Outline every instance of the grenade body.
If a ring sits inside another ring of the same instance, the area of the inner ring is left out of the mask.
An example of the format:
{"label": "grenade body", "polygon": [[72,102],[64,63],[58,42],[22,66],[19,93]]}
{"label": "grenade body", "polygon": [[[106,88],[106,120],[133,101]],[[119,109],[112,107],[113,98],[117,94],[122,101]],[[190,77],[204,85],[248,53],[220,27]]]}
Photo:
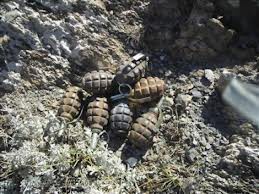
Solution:
{"label": "grenade body", "polygon": [[133,113],[131,111],[127,103],[122,102],[117,104],[112,108],[110,115],[110,127],[112,131],[116,134],[120,136],[127,136],[129,131],[131,127]]}
{"label": "grenade body", "polygon": [[106,98],[100,98],[98,97],[88,104],[86,115],[87,119],[87,122],[92,129],[97,133],[103,130],[104,126],[105,126],[108,124],[109,114],[109,109],[108,105],[107,100]]}
{"label": "grenade body", "polygon": [[95,95],[98,94],[104,94],[111,89],[112,82],[114,78],[114,75],[111,73],[107,71],[103,71],[101,70],[99,71],[93,71],[86,74],[82,80],[83,80],[83,84],[85,91]]}
{"label": "grenade body", "polygon": [[58,111],[58,116],[62,117],[63,118],[67,121],[69,122],[76,118],[77,115],[79,114],[81,106],[82,95],[82,91],[80,88],[76,87],[70,87],[68,88],[67,88],[66,92],[61,102],[61,105]]}
{"label": "grenade body", "polygon": [[121,84],[125,83],[128,84],[133,84],[140,80],[141,78],[145,76],[146,69],[146,65],[147,66],[145,61],[142,61],[140,64],[134,63],[131,62],[131,63],[123,65],[119,70],[115,78],[116,81]]}
{"label": "grenade body", "polygon": [[130,101],[134,103],[143,103],[150,102],[159,98],[162,97],[163,94],[165,90],[165,85],[164,81],[156,77],[146,77],[148,78],[143,78],[138,82],[136,83],[134,88],[131,92],[129,98]]}
{"label": "grenade body", "polygon": [[158,114],[154,112],[148,112],[143,114],[138,118],[136,120],[132,126],[132,130],[130,131],[128,139],[134,145],[139,148],[145,148],[149,147],[152,143],[154,135],[155,135],[157,128],[156,123],[157,125],[158,119]]}

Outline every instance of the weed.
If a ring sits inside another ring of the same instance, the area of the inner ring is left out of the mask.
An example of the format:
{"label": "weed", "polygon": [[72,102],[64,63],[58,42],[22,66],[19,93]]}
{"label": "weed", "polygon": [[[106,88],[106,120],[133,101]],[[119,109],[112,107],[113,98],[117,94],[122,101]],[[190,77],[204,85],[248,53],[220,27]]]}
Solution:
{"label": "weed", "polygon": [[145,183],[141,184],[140,187],[141,188],[148,191],[152,191],[163,192],[169,190],[181,191],[182,189],[182,178],[179,176],[178,169],[173,166],[168,166],[170,165],[166,166],[162,166],[159,170],[158,174],[156,176],[154,175],[148,175],[148,177],[146,181],[145,179]]}

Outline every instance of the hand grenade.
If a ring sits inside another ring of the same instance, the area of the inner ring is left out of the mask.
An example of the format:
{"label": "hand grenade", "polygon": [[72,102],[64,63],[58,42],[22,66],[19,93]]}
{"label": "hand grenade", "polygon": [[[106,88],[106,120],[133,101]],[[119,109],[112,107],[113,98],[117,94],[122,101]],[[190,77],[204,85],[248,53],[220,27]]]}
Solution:
{"label": "hand grenade", "polygon": [[148,78],[143,78],[138,82],[136,83],[134,88],[131,92],[130,94],[129,101],[133,102],[134,103],[141,103],[150,102],[161,97],[163,94],[165,90],[165,85],[164,81],[156,77],[146,77]]}
{"label": "hand grenade", "polygon": [[133,57],[133,61],[128,64],[121,66],[115,77],[115,80],[120,84],[131,84],[135,83],[145,76],[146,69],[147,67],[147,63],[145,55],[141,54],[139,54]]}
{"label": "hand grenade", "polygon": [[154,111],[151,111],[143,114],[138,118],[136,120],[132,126],[132,129],[129,134],[128,138],[130,142],[134,145],[139,148],[146,148],[152,144],[153,138],[157,130],[158,114],[159,116],[158,110]]}
{"label": "hand grenade", "polygon": [[111,89],[111,87],[114,76],[113,74],[107,71],[103,71],[102,70],[98,71],[93,71],[86,74],[82,80],[85,91],[90,93],[93,94],[104,94]]}
{"label": "hand grenade", "polygon": [[108,105],[107,100],[106,98],[101,98],[97,97],[97,98],[88,104],[86,116],[87,116],[87,122],[92,130],[93,130],[93,135],[91,145],[92,148],[95,148],[98,140],[98,135],[108,123],[109,115]]}
{"label": "hand grenade", "polygon": [[71,122],[74,118],[75,119],[78,114],[79,114],[81,106],[81,101],[83,97],[83,93],[81,89],[77,87],[71,87],[67,88],[66,92],[61,102],[61,105],[58,111],[58,116],[65,119],[67,122]]}
{"label": "hand grenade", "polygon": [[113,107],[110,114],[110,127],[112,131],[120,136],[127,136],[129,131],[131,127],[132,118],[133,114],[130,109],[127,103],[121,102],[120,102]]}

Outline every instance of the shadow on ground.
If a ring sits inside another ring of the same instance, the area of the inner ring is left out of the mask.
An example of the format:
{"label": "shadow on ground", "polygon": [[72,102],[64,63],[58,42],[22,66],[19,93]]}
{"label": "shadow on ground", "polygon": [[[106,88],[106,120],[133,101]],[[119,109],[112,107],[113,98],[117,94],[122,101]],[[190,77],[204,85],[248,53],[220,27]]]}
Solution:
{"label": "shadow on ground", "polygon": [[239,130],[240,126],[248,121],[245,119],[231,108],[231,107],[224,103],[219,92],[215,91],[214,91],[212,95],[210,97],[208,101],[204,106],[202,112],[202,117],[204,118],[205,124],[210,125],[215,128],[224,136],[228,138],[234,134]]}

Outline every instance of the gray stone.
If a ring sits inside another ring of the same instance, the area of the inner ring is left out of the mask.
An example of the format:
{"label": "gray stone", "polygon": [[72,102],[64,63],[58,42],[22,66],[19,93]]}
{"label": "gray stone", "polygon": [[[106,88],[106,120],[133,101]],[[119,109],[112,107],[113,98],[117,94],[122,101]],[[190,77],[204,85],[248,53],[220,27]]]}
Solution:
{"label": "gray stone", "polygon": [[199,152],[194,148],[189,149],[191,150],[186,151],[185,155],[187,160],[191,163],[193,163],[197,160],[199,156]]}
{"label": "gray stone", "polygon": [[185,108],[186,108],[191,101],[192,100],[192,96],[183,94],[178,94],[175,100],[176,103],[179,104]]}
{"label": "gray stone", "polygon": [[18,73],[12,72],[8,72],[8,75],[7,79],[3,80],[1,85],[1,83],[0,82],[0,87],[1,87],[5,90],[9,91],[13,91],[15,87],[21,80],[21,75]]}
{"label": "gray stone", "polygon": [[137,165],[138,161],[138,159],[134,157],[131,157],[127,159],[126,162],[131,168],[135,167]]}
{"label": "gray stone", "polygon": [[202,93],[196,89],[192,89],[194,90],[191,90],[191,93],[194,99],[198,99],[202,97]]}
{"label": "gray stone", "polygon": [[23,66],[21,63],[15,62],[11,62],[7,64],[7,67],[8,71],[14,71],[12,72],[20,73],[22,69],[22,65]]}
{"label": "gray stone", "polygon": [[258,176],[259,174],[259,149],[257,148],[243,147],[240,149],[240,153],[239,157],[247,164],[247,163],[251,165],[254,171]]}

